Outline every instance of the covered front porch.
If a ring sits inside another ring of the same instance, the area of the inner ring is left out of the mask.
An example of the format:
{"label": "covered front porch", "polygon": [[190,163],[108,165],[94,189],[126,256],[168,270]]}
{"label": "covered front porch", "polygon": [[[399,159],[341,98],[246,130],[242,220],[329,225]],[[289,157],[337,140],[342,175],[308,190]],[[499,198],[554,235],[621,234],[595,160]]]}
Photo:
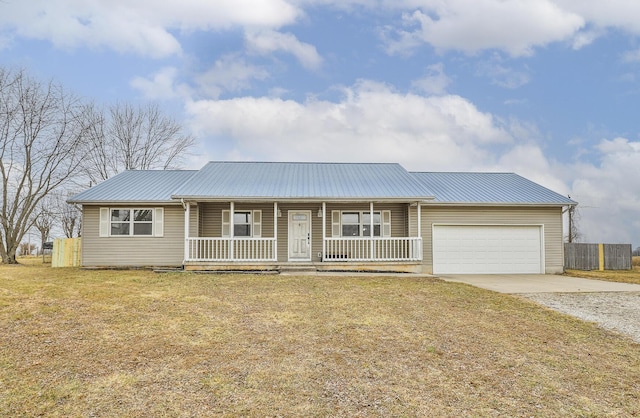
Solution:
{"label": "covered front porch", "polygon": [[347,270],[414,271],[420,264],[423,252],[420,234],[420,205],[416,202],[272,202],[185,202],[185,235],[184,264],[186,269],[271,270],[291,266],[309,266],[318,270],[342,269]]}

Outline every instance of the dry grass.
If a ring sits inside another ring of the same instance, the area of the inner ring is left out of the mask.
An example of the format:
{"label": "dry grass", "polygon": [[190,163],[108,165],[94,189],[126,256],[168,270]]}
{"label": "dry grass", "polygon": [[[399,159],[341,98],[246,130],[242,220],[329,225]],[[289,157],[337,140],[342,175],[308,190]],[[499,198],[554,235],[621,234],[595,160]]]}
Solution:
{"label": "dry grass", "polygon": [[465,285],[411,277],[310,277],[231,275],[162,274],[143,271],[87,271],[41,267],[33,266],[0,266],[0,416],[126,416],[130,417],[251,416],[636,416],[640,414],[640,346],[629,339],[515,297],[488,292]]}
{"label": "dry grass", "polygon": [[566,270],[565,274],[575,277],[591,278],[616,282],[622,282],[640,284],[640,257],[632,257],[632,270],[609,270],[601,271],[595,270],[591,271],[571,270]]}

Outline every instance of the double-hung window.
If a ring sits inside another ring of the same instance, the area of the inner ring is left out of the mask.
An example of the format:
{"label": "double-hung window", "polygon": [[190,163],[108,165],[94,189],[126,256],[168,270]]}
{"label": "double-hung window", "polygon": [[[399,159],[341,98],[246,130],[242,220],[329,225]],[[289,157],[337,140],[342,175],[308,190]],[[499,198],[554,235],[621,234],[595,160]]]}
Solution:
{"label": "double-hung window", "polygon": [[252,215],[250,211],[235,211],[234,214],[234,236],[239,237],[252,237]]}
{"label": "double-hung window", "polygon": [[[371,236],[371,217],[370,212],[363,212],[363,217],[362,215],[363,223],[362,221],[363,236]],[[373,236],[381,236],[381,212],[374,211],[373,222]]]}
{"label": "double-hung window", "polygon": [[342,212],[342,237],[357,236],[361,236],[361,230],[362,232],[361,223],[361,216],[360,212]]}
{"label": "double-hung window", "polygon": [[162,236],[163,232],[163,222],[164,208],[100,208],[100,236],[148,236]]}
{"label": "double-hung window", "polygon": [[[261,237],[262,223],[262,210],[240,210],[233,212],[233,237],[250,237],[257,238]],[[231,212],[228,210],[222,210],[222,237],[230,237]]]}
{"label": "double-hung window", "polygon": [[[352,237],[367,237],[371,236],[371,211],[332,211],[332,230],[333,236]],[[385,211],[373,211],[373,237],[379,237],[383,236],[387,237],[391,236],[391,212],[387,210]]]}

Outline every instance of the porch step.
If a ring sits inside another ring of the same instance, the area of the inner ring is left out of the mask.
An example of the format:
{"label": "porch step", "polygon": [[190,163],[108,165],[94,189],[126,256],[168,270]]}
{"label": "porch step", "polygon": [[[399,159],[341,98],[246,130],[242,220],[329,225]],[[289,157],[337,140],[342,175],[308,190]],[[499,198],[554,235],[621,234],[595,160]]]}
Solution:
{"label": "porch step", "polygon": [[315,265],[311,264],[297,264],[293,265],[278,265],[278,271],[282,274],[287,274],[308,273],[313,273],[317,272]]}

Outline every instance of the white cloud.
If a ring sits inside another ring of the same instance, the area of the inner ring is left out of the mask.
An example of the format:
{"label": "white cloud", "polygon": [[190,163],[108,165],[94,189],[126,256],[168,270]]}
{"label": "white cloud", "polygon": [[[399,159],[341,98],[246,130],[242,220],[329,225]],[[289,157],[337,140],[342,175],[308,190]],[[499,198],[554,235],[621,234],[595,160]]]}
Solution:
{"label": "white cloud", "polygon": [[275,28],[295,22],[301,11],[284,0],[266,0],[258,2],[250,0],[166,0],[159,2],[155,0],[93,0],[31,0],[5,2],[0,15],[0,30],[14,30],[17,36],[34,39],[46,40],[61,48],[93,47],[105,47],[120,52],[136,53],[157,58],[181,53],[181,47],[171,30],[184,31],[222,29],[237,27],[258,27]]}
{"label": "white cloud", "polygon": [[533,142],[523,143],[519,143],[505,152],[500,158],[495,167],[491,167],[491,171],[513,171],[560,194],[567,195],[570,190],[563,180],[559,177],[556,168],[547,158],[540,146]]}
{"label": "white cloud", "polygon": [[190,87],[185,83],[179,83],[177,80],[179,73],[175,67],[166,67],[153,74],[151,78],[135,77],[131,82],[131,86],[142,93],[145,98],[153,100],[179,98],[190,100],[195,97],[216,99],[225,92],[238,92],[251,87],[251,80],[263,80],[269,77],[269,73],[265,69],[248,63],[240,56],[234,54],[230,54],[222,57],[214,63],[209,70],[192,76],[194,86]]}
{"label": "white cloud", "polygon": [[426,68],[426,75],[418,80],[415,80],[411,83],[412,87],[418,90],[429,94],[442,95],[446,93],[446,89],[451,82],[451,78],[446,75],[444,71],[444,65],[441,63],[431,65]]}
{"label": "white cloud", "polygon": [[578,163],[571,166],[572,185],[571,196],[580,203],[579,208],[581,212],[580,228],[589,242],[628,243],[640,245],[640,225],[637,221],[640,209],[640,143],[623,138],[616,138],[612,140],[602,140],[594,149],[600,153],[600,161],[596,163]]}
{"label": "white cloud", "polygon": [[577,33],[574,37],[572,45],[574,50],[578,50],[594,42],[598,38],[603,35],[604,31],[600,30],[584,30]]}
{"label": "white cloud", "polygon": [[411,94],[400,94],[384,85],[367,81],[362,81],[352,87],[344,89],[344,98],[338,102],[309,99],[302,103],[290,100],[246,97],[227,100],[196,101],[187,105],[187,112],[192,115],[192,129],[201,137],[212,138],[211,147],[220,146],[219,141],[234,137],[233,151],[227,153],[224,158],[240,155],[250,159],[271,160],[381,161],[400,162],[411,168],[432,170],[443,169],[466,169],[482,166],[493,159],[491,146],[509,143],[513,139],[490,115],[479,111],[473,104],[458,96],[427,97]]}
{"label": "white cloud", "polygon": [[405,23],[411,23],[418,28],[399,31],[399,43],[391,45],[393,50],[402,50],[403,43],[408,48],[413,48],[418,40],[428,43],[440,50],[454,49],[472,53],[487,49],[498,49],[506,51],[513,56],[531,55],[535,47],[543,46],[553,42],[569,39],[586,23],[581,16],[563,9],[550,0],[521,0],[513,1],[491,0],[451,0],[444,2],[433,0],[425,0],[418,9],[409,15],[405,15]]}
{"label": "white cloud", "polygon": [[638,24],[640,17],[640,2],[627,0],[554,0],[558,5],[564,9],[580,15],[586,20],[600,28],[612,27],[619,28],[634,34],[640,34],[640,27]]}
{"label": "white cloud", "polygon": [[154,100],[165,99],[170,99],[190,96],[192,93],[191,89],[185,84],[177,84],[176,79],[178,75],[178,70],[174,67],[165,67],[156,72],[151,78],[137,77],[133,78],[130,83],[133,88],[141,92],[146,99]]}
{"label": "white cloud", "polygon": [[287,33],[281,33],[271,30],[263,30],[259,31],[248,31],[245,36],[245,39],[249,50],[255,53],[263,55],[268,55],[278,51],[286,52],[294,55],[305,68],[315,70],[319,69],[322,63],[322,59],[314,46],[299,41],[293,34]]}
{"label": "white cloud", "polygon": [[269,77],[269,72],[260,67],[247,63],[242,57],[231,54],[222,57],[214,63],[210,69],[204,73],[200,74],[195,78],[198,85],[198,93],[211,98],[218,98],[221,93],[226,92],[237,92],[249,88],[252,80],[263,80]]}
{"label": "white cloud", "polygon": [[385,26],[384,35],[387,51],[392,54],[406,54],[426,42],[441,51],[458,50],[471,54],[484,50],[496,49],[508,52],[511,56],[526,56],[532,54],[535,49],[556,42],[569,42],[574,49],[580,49],[592,43],[598,38],[606,34],[609,28],[619,29],[635,35],[640,34],[640,2],[625,0],[509,0],[449,0],[445,2],[438,0],[375,1],[367,4],[352,0],[348,4],[376,8],[386,8],[403,12],[402,27]]}

